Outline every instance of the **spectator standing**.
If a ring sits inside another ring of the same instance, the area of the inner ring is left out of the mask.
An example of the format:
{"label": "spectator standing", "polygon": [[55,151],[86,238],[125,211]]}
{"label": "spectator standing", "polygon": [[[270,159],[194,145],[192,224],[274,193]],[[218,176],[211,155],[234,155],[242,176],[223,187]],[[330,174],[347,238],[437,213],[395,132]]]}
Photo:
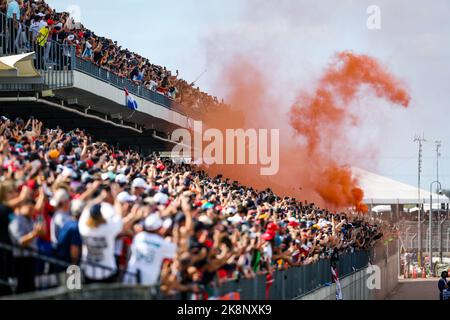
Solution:
{"label": "spectator standing", "polygon": [[447,271],[443,271],[441,274],[441,277],[438,282],[438,289],[440,293],[439,294],[439,300],[444,300],[444,290],[447,290],[448,288],[448,283],[447,281],[448,273]]}
{"label": "spectator standing", "polygon": [[48,41],[51,31],[51,26],[42,19],[41,22],[42,27],[40,27],[39,31],[36,37],[38,68],[43,68],[44,66],[44,62],[47,62],[48,57],[47,52],[47,45]]}
{"label": "spectator standing", "polygon": [[151,286],[157,285],[159,280],[162,264],[165,259],[174,259],[176,254],[177,248],[175,244],[164,240],[159,233],[163,225],[163,220],[155,213],[146,218],[144,224],[144,230],[136,235],[133,240],[131,247],[131,256],[127,270],[134,273],[139,272],[141,279],[141,284]]}
{"label": "spectator standing", "polygon": [[51,198],[50,204],[56,209],[51,221],[50,231],[51,235],[51,241],[54,248],[58,247],[57,246],[60,231],[64,226],[71,218],[70,208],[71,204],[71,199],[69,193],[65,189],[59,188],[55,193],[52,199]]}
{"label": "spectator standing", "polygon": [[[37,250],[37,239],[44,231],[43,226],[39,223],[35,223],[32,218],[35,204],[33,200],[27,199],[19,206],[14,220],[10,223],[9,228],[10,236],[13,244],[17,246],[13,253],[15,260],[15,271],[18,283],[17,284],[17,293],[23,293],[33,291],[35,288],[35,279],[36,267],[35,260],[32,256],[30,250]],[[20,250],[22,249],[29,249],[27,250]]]}
{"label": "spectator standing", "polygon": [[[92,205],[83,212],[79,221],[79,230],[82,237],[83,246],[82,247],[82,261],[88,263],[82,265],[85,272],[86,279],[86,283],[100,282],[101,283],[111,283],[115,281],[117,277],[117,268],[114,254],[115,242],[116,238],[123,229],[123,225],[121,217],[117,214],[112,206],[106,203]],[[100,268],[95,266],[96,264],[107,268]]]}
{"label": "spectator standing", "polygon": [[56,251],[56,257],[70,264],[77,265],[80,263],[82,243],[81,236],[78,227],[78,221],[80,217],[83,207],[83,202],[79,200],[74,200],[72,203],[71,217],[64,225],[60,230],[58,235]]}
{"label": "spectator standing", "polygon": [[21,12],[20,7],[17,1],[15,0],[9,0],[7,8],[7,13],[8,23],[7,21],[8,28],[7,26],[10,36],[10,42],[9,40],[10,52],[12,54],[16,54],[17,52],[15,46],[15,41],[17,33],[17,29],[19,25],[19,23],[21,19]]}
{"label": "spectator standing", "polygon": [[[14,213],[8,202],[14,189],[13,183],[10,181],[4,181],[0,183],[0,242],[7,245],[11,245],[11,241],[9,233],[9,226],[10,220]],[[2,250],[0,247],[0,281],[8,282],[8,279],[12,277],[13,273],[12,266],[13,262],[13,258],[11,252],[7,250]],[[0,296],[7,295],[12,293],[10,289],[5,285],[0,284]]]}

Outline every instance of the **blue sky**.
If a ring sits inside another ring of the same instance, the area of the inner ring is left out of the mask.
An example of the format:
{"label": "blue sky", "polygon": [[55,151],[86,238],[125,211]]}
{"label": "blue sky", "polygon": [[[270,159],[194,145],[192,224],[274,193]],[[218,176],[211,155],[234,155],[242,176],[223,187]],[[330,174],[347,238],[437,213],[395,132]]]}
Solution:
{"label": "blue sky", "polygon": [[[84,24],[98,34],[117,40],[120,44],[149,58],[155,63],[166,66],[172,70],[178,69],[185,80],[192,81],[206,69],[206,74],[196,83],[203,89],[220,97],[224,92],[217,80],[218,71],[222,63],[237,53],[244,53],[254,57],[255,61],[273,70],[274,77],[266,80],[276,82],[273,86],[295,85],[299,88],[307,88],[312,80],[318,76],[336,51],[347,50],[368,54],[377,58],[406,83],[412,97],[411,108],[405,111],[378,102],[377,110],[368,112],[366,124],[363,131],[356,134],[362,144],[368,142],[379,147],[378,165],[367,169],[416,186],[417,180],[417,146],[413,141],[414,135],[424,132],[429,142],[424,145],[423,188],[427,189],[436,175],[434,140],[442,140],[440,164],[441,180],[446,188],[450,188],[450,89],[450,2],[446,0],[435,0],[431,2],[408,0],[343,0],[338,2],[333,0],[226,0],[206,0],[128,1],[48,0],[49,4],[58,10],[65,10],[75,5],[75,12]],[[368,30],[366,26],[367,15],[366,10],[369,5],[378,5],[381,10],[381,30]],[[283,93],[283,99],[292,98],[289,93]]]}

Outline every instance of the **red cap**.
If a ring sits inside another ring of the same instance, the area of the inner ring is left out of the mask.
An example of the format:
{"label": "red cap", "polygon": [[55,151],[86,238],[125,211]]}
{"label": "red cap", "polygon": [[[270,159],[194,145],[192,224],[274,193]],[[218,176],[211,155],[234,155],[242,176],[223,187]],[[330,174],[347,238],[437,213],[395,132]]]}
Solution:
{"label": "red cap", "polygon": [[55,24],[54,20],[50,19],[48,19],[47,22],[48,25],[50,26]]}
{"label": "red cap", "polygon": [[26,184],[30,189],[34,190],[37,186],[37,184],[35,180],[30,180],[32,179],[28,180]]}
{"label": "red cap", "polygon": [[266,240],[267,241],[271,241],[275,236],[272,232],[268,231],[262,235],[262,239]]}
{"label": "red cap", "polygon": [[292,227],[297,227],[301,225],[296,221],[290,221],[288,225]]}
{"label": "red cap", "polygon": [[272,222],[268,224],[267,229],[272,231],[276,231],[279,230],[279,229],[278,225]]}
{"label": "red cap", "polygon": [[213,246],[213,241],[212,241],[209,239],[207,239],[204,243],[207,248],[212,248]]}
{"label": "red cap", "polygon": [[161,171],[163,171],[165,168],[164,164],[161,163],[157,165],[156,168]]}
{"label": "red cap", "polygon": [[196,201],[195,204],[196,207],[201,207],[203,205],[202,201]]}
{"label": "red cap", "polygon": [[92,168],[94,166],[94,162],[90,159],[88,159],[87,161],[86,159],[86,164],[88,168]]}

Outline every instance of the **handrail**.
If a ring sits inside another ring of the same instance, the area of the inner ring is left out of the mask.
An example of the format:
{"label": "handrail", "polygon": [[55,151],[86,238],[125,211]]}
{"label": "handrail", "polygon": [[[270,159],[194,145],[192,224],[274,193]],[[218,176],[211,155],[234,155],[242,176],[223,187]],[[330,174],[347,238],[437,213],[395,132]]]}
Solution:
{"label": "handrail", "polygon": [[[12,253],[19,251],[20,252],[27,252],[33,257],[41,261],[47,262],[52,264],[66,269],[72,265],[72,264],[62,260],[42,254],[38,250],[31,248],[23,247],[11,244],[1,243],[0,241],[0,249],[6,250]],[[85,261],[81,260],[79,265],[84,265],[92,267],[101,269],[104,271],[116,271],[116,269],[89,261]],[[134,273],[135,272],[130,272],[122,268],[118,268],[117,270],[121,272],[125,275],[136,279],[136,283],[140,283],[140,276],[138,272]]]}
{"label": "handrail", "polygon": [[[0,56],[32,51],[36,51],[36,59],[35,64],[36,68],[44,73],[44,85],[51,89],[56,89],[71,86],[73,85],[73,70],[84,73],[108,84],[120,89],[128,89],[130,93],[148,101],[152,102],[168,109],[176,111],[187,118],[186,107],[167,96],[148,89],[141,85],[138,85],[129,79],[121,77],[99,66],[76,55],[74,45],[63,44],[49,39],[46,47],[40,47],[32,41],[30,28],[22,24],[20,28],[25,29],[26,43],[19,47],[17,30],[15,29],[4,32],[0,35],[0,45],[5,44],[0,49]],[[8,18],[4,13],[0,12],[0,24],[5,28],[12,23],[12,19]]]}

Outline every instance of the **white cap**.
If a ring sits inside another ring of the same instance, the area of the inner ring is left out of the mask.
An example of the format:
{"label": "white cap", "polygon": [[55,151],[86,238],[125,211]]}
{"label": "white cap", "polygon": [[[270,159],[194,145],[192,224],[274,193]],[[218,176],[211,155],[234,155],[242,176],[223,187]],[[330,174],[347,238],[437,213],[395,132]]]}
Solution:
{"label": "white cap", "polygon": [[71,206],[70,208],[72,215],[79,216],[81,215],[82,211],[83,211],[85,206],[85,202],[81,200],[77,199],[76,199],[71,202]]}
{"label": "white cap", "polygon": [[198,219],[198,221],[199,221],[205,224],[212,224],[213,222],[209,217],[205,215],[201,215]]}
{"label": "white cap", "polygon": [[158,214],[152,214],[146,218],[144,222],[144,226],[145,230],[150,231],[155,231],[159,229],[163,226],[163,221],[159,216]]}
{"label": "white cap", "polygon": [[41,17],[45,17],[45,14],[41,12],[40,12],[36,14],[38,15],[37,16]]}
{"label": "white cap", "polygon": [[233,217],[229,218],[228,217],[228,221],[234,224],[242,223],[243,219],[239,214],[235,214]]}
{"label": "white cap", "polygon": [[137,178],[133,180],[132,187],[135,188],[146,188],[144,189],[148,188],[148,186],[145,180],[141,178]]}
{"label": "white cap", "polygon": [[63,190],[62,188],[57,190],[50,201],[50,206],[51,204],[54,208],[55,207],[59,206],[62,202],[70,200],[70,196],[68,192],[64,189]]}
{"label": "white cap", "polygon": [[135,202],[137,199],[137,197],[129,194],[129,193],[125,191],[120,193],[117,196],[117,200],[121,203],[131,202]]}
{"label": "white cap", "polygon": [[167,218],[169,219],[165,219],[162,225],[162,226],[164,229],[168,229],[172,226],[173,222],[171,218]]}
{"label": "white cap", "polygon": [[74,170],[70,168],[66,167],[64,167],[64,169],[62,171],[61,175],[66,178],[71,178],[75,176],[76,176],[76,174]]}
{"label": "white cap", "polygon": [[120,174],[116,176],[115,181],[116,183],[121,184],[128,184],[129,182],[128,178],[123,174]]}
{"label": "white cap", "polygon": [[165,205],[168,203],[169,199],[168,195],[164,193],[159,192],[155,194],[153,198],[156,203],[156,204]]}
{"label": "white cap", "polygon": [[226,213],[229,214],[235,214],[237,212],[236,208],[232,207],[228,207],[226,210]]}

